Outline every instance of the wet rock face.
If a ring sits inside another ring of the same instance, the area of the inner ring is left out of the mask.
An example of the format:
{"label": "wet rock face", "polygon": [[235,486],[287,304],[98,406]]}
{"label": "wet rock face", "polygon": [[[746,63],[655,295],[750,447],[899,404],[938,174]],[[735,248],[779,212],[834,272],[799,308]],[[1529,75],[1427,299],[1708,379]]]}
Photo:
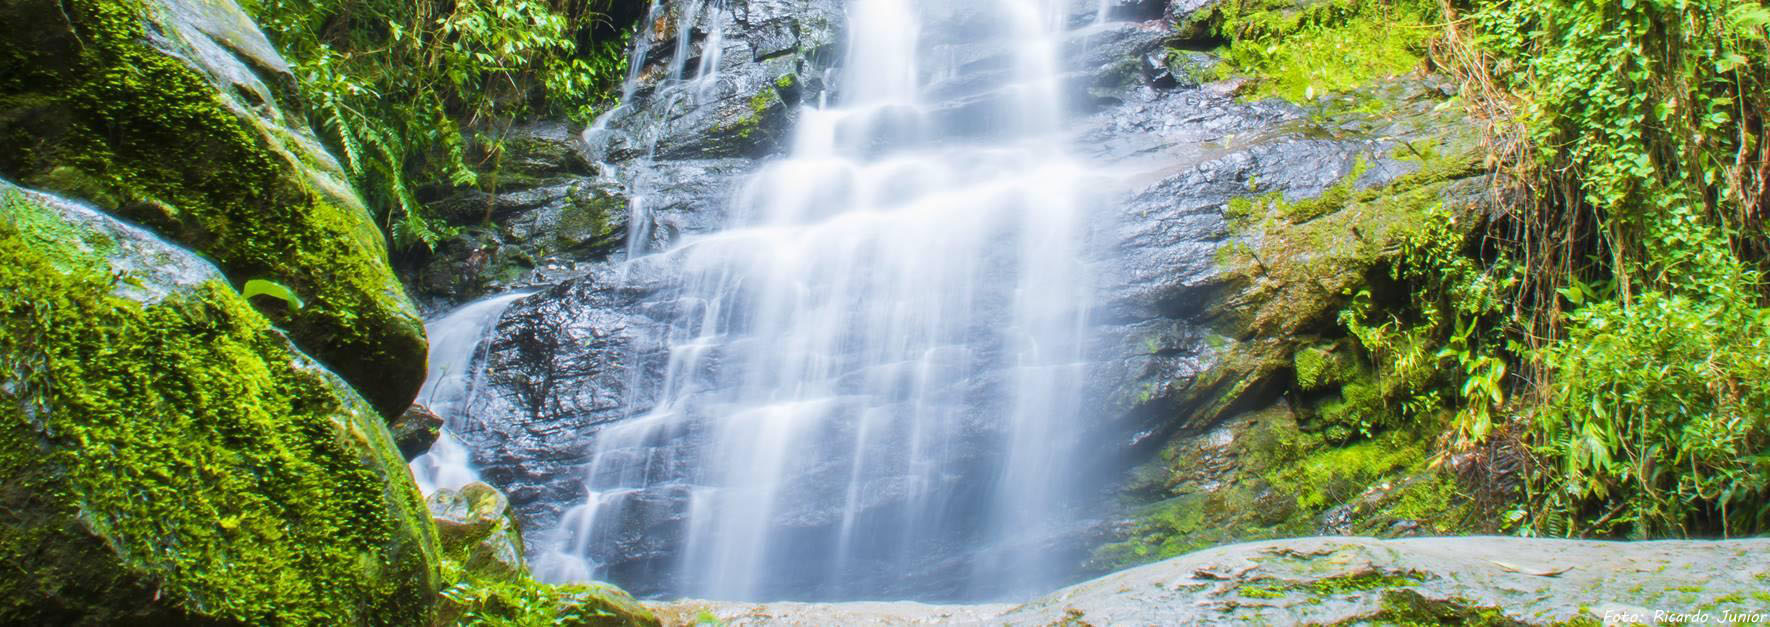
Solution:
{"label": "wet rock face", "polygon": [[411,292],[427,311],[436,313],[492,293],[548,284],[577,273],[581,261],[603,257],[621,248],[629,212],[624,188],[596,175],[603,169],[588,161],[582,137],[572,125],[555,121],[511,128],[504,137],[499,169],[482,177],[482,188],[456,191],[426,205],[435,216],[462,230],[459,236],[439,244],[434,251],[408,250],[395,259]]}
{"label": "wet rock face", "polygon": [[581,126],[552,120],[510,129],[497,173],[483,178],[481,189],[450,192],[427,204],[432,212],[464,232],[431,251],[408,251],[397,261],[413,296],[433,315],[491,293],[540,288],[590,273],[597,263],[631,253],[660,250],[684,235],[714,231],[724,222],[724,207],[733,187],[759,160],[782,150],[799,106],[816,103],[830,88],[825,77],[839,57],[844,18],[840,0],[731,0],[715,11],[707,1],[674,0],[646,19],[637,36],[648,53],[630,95],[586,132]]}
{"label": "wet rock face", "polygon": [[[1361,185],[1382,185],[1415,167],[1390,156],[1399,144],[1429,132],[1439,94],[1421,81],[1403,81],[1384,95],[1389,113],[1376,117],[1333,106],[1240,101],[1238,82],[1208,80],[1215,59],[1205,53],[1167,54],[1177,4],[1117,1],[1108,3],[1113,22],[1093,24],[1098,2],[1078,2],[1065,47],[1067,93],[1080,155],[1108,169],[1119,186],[1101,203],[1091,245],[1099,272],[1088,393],[1100,424],[1092,428],[1102,469],[1152,449],[1176,431],[1204,428],[1218,413],[1180,421],[1227,390],[1198,381],[1243,334],[1230,299],[1238,288],[1219,268],[1216,252],[1232,238],[1223,213],[1232,198],[1271,191],[1295,198],[1317,195],[1367,162]],[[529,529],[549,529],[585,497],[584,470],[599,439],[653,410],[665,382],[672,325],[681,325],[667,254],[620,267],[589,254],[571,259],[556,276],[572,277],[514,305],[498,324],[481,367],[490,374],[460,430],[486,480],[505,490],[517,515]],[[654,55],[632,100],[589,136],[596,185],[621,180],[630,210],[620,228],[635,235],[634,251],[661,251],[685,235],[712,232],[725,223],[727,199],[757,157],[780,149],[778,134],[791,127],[791,97],[802,103],[839,87],[821,77],[840,46],[840,2],[752,0],[730,3],[720,45],[725,62],[717,78],[700,85],[664,82],[679,33],[666,26],[651,33]],[[609,578],[642,596],[670,595],[689,509],[691,479],[707,434],[685,429],[657,435],[642,447],[619,451],[639,474],[683,480],[622,498],[620,530],[591,543]],[[1004,95],[990,87],[1014,43],[990,36],[991,18],[971,3],[931,3],[930,55],[951,60],[950,70],[925,86],[938,103],[932,124],[957,141],[994,133],[989,113]],[[979,549],[956,537],[928,539],[951,558],[918,564],[928,588],[890,593],[938,599]],[[958,429],[954,451],[981,451],[996,409],[978,402]],[[785,506],[779,527],[804,529],[807,537],[824,537],[841,513]],[[1040,540],[1041,550],[1086,552],[1105,522]],[[883,486],[867,495],[881,512],[902,506],[910,491]],[[683,66],[692,68],[713,43],[710,33],[694,30]],[[986,371],[954,386],[958,395],[986,389],[999,374]],[[1274,401],[1278,389],[1254,384],[1246,405]],[[759,114],[749,136],[731,130],[747,113]],[[984,452],[956,467],[986,468],[994,462]],[[954,476],[950,493],[963,502],[966,477]],[[549,276],[538,267],[510,285]],[[701,362],[710,370],[720,366],[715,354]],[[625,259],[625,251],[602,252],[611,260]],[[777,82],[791,73],[791,89]]]}
{"label": "wet rock face", "polygon": [[422,405],[414,404],[406,411],[389,423],[389,430],[402,456],[409,462],[428,451],[438,438],[444,423],[443,418]]}

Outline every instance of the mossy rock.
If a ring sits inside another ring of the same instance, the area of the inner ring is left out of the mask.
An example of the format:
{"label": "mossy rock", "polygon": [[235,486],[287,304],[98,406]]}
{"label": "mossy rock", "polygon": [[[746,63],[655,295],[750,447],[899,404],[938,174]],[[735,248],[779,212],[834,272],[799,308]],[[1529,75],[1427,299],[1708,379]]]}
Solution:
{"label": "mossy rock", "polygon": [[380,416],[344,382],[292,346],[203,259],[90,208],[0,183],[0,426],[0,559],[11,565],[0,577],[0,624],[279,623],[302,624],[408,624],[425,622],[433,612],[440,578],[436,532]]}
{"label": "mossy rock", "polygon": [[1137,500],[1161,499],[1135,508],[1117,541],[1100,547],[1089,562],[1092,569],[1105,572],[1229,543],[1319,534],[1358,534],[1382,537],[1499,532],[1498,499],[1473,499],[1478,489],[1460,479],[1456,459],[1435,467],[1430,452],[1431,438],[1443,428],[1439,423],[1420,423],[1387,431],[1369,439],[1344,444],[1306,430],[1285,402],[1261,410],[1232,416],[1207,433],[1179,440],[1137,472],[1144,482],[1131,497]]}
{"label": "mossy rock", "polygon": [[528,571],[523,558],[524,548],[519,527],[512,516],[507,497],[487,484],[475,482],[458,489],[439,489],[428,497],[427,503],[436,526],[444,554],[461,564],[471,575],[493,578],[513,578],[524,574]]}
{"label": "mossy rock", "polygon": [[32,186],[89,201],[112,213],[140,223],[214,260],[236,287],[257,278],[290,286],[307,305],[295,310],[278,301],[254,302],[304,350],[346,378],[385,416],[396,416],[410,404],[425,377],[426,344],[421,320],[389,267],[385,241],[339,166],[306,127],[289,68],[246,15],[230,0],[0,0],[0,21],[29,28],[7,28],[0,65],[0,173]]}
{"label": "mossy rock", "polygon": [[656,627],[661,623],[654,613],[620,588],[601,583],[554,585],[538,583],[525,576],[511,580],[465,580],[443,593],[444,602],[435,625],[464,624],[555,625],[574,627]]}

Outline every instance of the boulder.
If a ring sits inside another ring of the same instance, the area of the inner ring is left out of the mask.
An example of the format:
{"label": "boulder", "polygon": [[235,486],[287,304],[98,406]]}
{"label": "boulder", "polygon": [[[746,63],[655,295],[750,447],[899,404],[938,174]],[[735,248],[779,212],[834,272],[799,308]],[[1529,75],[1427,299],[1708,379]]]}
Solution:
{"label": "boulder", "polygon": [[1770,580],[1770,569],[1761,558],[1770,540],[1629,542],[1579,541],[1488,536],[1383,540],[1367,538],[1303,538],[1226,546],[1127,571],[1061,590],[991,619],[992,624],[1049,624],[1066,619],[1095,624],[1448,624],[1531,625],[1669,621],[1654,615],[1710,615],[1710,619],[1672,622],[1721,622],[1726,612],[1763,615],[1763,583]]}
{"label": "boulder", "polygon": [[427,502],[439,534],[447,571],[456,575],[457,582],[444,593],[435,625],[470,623],[485,620],[500,624],[507,622],[606,627],[659,625],[658,618],[626,592],[604,583],[544,584],[531,579],[523,554],[523,539],[505,496],[495,488],[476,481],[457,490],[441,489],[432,494]]}
{"label": "boulder", "polygon": [[88,201],[113,214],[135,221],[215,261],[235,286],[257,279],[275,281],[293,290],[306,305],[296,308],[274,298],[253,302],[304,350],[344,377],[386,417],[405,411],[424,380],[426,347],[422,321],[389,267],[385,240],[336,161],[309,131],[290,68],[233,0],[3,0],[0,21],[6,24],[0,71],[0,173],[32,186]]}
{"label": "boulder", "polygon": [[496,578],[512,578],[526,573],[521,534],[511,514],[507,498],[495,488],[478,482],[467,485],[458,490],[440,489],[431,494],[427,502],[445,554],[458,561],[469,573]]}
{"label": "boulder", "polygon": [[931,605],[916,603],[745,603],[686,600],[654,604],[655,611],[678,622],[760,625],[842,624],[847,625],[939,624],[948,625],[1211,625],[1284,624],[1335,625],[1579,625],[1658,623],[1765,623],[1770,567],[1761,558],[1770,540],[1610,542],[1491,537],[1380,540],[1368,538],[1302,538],[1232,545],[1195,553],[1068,587],[1020,605]]}
{"label": "boulder", "polygon": [[426,453],[440,436],[445,420],[434,412],[422,405],[414,404],[392,422],[389,426],[393,438],[402,456],[409,461]]}
{"label": "boulder", "polygon": [[0,574],[0,624],[235,623],[417,624],[431,615],[440,578],[437,541],[421,498],[379,414],[340,378],[300,351],[232,288],[221,271],[197,255],[84,205],[0,182],[0,365],[0,520],[0,559],[11,566]]}

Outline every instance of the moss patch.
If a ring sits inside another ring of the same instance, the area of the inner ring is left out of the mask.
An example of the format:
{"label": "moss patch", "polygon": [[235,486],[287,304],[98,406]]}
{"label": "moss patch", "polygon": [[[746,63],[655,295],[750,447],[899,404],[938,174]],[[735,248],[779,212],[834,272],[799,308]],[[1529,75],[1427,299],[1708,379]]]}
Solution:
{"label": "moss patch", "polygon": [[1472,490],[1446,469],[1432,467],[1432,439],[1443,426],[1436,422],[1388,430],[1369,439],[1337,444],[1320,433],[1305,430],[1294,413],[1282,406],[1231,419],[1224,427],[1234,439],[1220,450],[1176,444],[1145,473],[1168,483],[1152,490],[1165,499],[1137,510],[1121,541],[1100,547],[1092,558],[1091,566],[1105,571],[1164,559],[1223,544],[1328,533],[1385,536],[1420,533],[1497,533],[1498,516],[1484,514],[1467,494]]}
{"label": "moss patch", "polygon": [[0,221],[0,403],[0,505],[0,559],[15,566],[0,576],[0,623],[132,622],[150,620],[349,624],[422,622],[431,610],[437,585],[435,532],[380,419],[344,384],[300,355],[227,285],[215,280],[148,306],[114,295],[117,280],[94,237],[74,237],[52,210],[12,197]]}
{"label": "moss patch", "polygon": [[487,624],[540,627],[557,625],[611,627],[660,625],[658,618],[624,591],[605,584],[552,585],[538,583],[525,576],[513,579],[479,577],[462,575],[455,585],[444,591],[438,624]]}
{"label": "moss patch", "polygon": [[1521,625],[1526,623],[1509,618],[1498,607],[1484,606],[1458,599],[1440,600],[1430,599],[1414,590],[1384,590],[1380,603],[1381,610],[1374,615],[1360,619],[1355,624],[1379,624],[1405,626],[1464,625],[1479,627],[1495,627]]}
{"label": "moss patch", "polygon": [[1259,78],[1250,98],[1280,97],[1295,102],[1303,102],[1413,70],[1421,64],[1428,39],[1440,32],[1433,24],[1439,14],[1437,3],[1424,0],[1399,0],[1392,2],[1371,2],[1367,0],[1320,0],[1306,3],[1295,0],[1231,0],[1221,3],[1200,19],[1216,23],[1216,32],[1229,43],[1221,51],[1224,63],[1216,69],[1220,76],[1245,75]]}
{"label": "moss patch", "polygon": [[12,0],[1,10],[40,27],[5,35],[16,50],[6,60],[5,74],[23,77],[0,84],[0,171],[29,184],[85,198],[202,252],[218,263],[236,286],[252,279],[269,279],[292,287],[309,305],[295,312],[273,305],[265,311],[303,347],[351,381],[385,415],[396,415],[407,406],[424,378],[426,349],[422,323],[387,264],[384,241],[355,199],[332,188],[313,162],[331,158],[306,153],[289,129],[240,107],[191,64],[148,43],[150,30],[172,33],[160,6],[141,0],[51,2],[47,0]]}

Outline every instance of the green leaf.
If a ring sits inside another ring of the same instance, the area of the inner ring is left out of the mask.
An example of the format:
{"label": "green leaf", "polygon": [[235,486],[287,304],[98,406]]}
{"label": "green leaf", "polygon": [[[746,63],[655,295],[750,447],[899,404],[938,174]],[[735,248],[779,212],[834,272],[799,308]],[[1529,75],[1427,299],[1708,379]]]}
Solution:
{"label": "green leaf", "polygon": [[1583,291],[1577,284],[1558,289],[1557,292],[1565,298],[1572,304],[1576,306],[1583,304],[1584,296]]}
{"label": "green leaf", "polygon": [[242,298],[249,299],[260,295],[273,297],[285,302],[293,309],[300,310],[304,305],[302,299],[290,288],[280,283],[262,279],[253,279],[246,282],[241,292]]}

